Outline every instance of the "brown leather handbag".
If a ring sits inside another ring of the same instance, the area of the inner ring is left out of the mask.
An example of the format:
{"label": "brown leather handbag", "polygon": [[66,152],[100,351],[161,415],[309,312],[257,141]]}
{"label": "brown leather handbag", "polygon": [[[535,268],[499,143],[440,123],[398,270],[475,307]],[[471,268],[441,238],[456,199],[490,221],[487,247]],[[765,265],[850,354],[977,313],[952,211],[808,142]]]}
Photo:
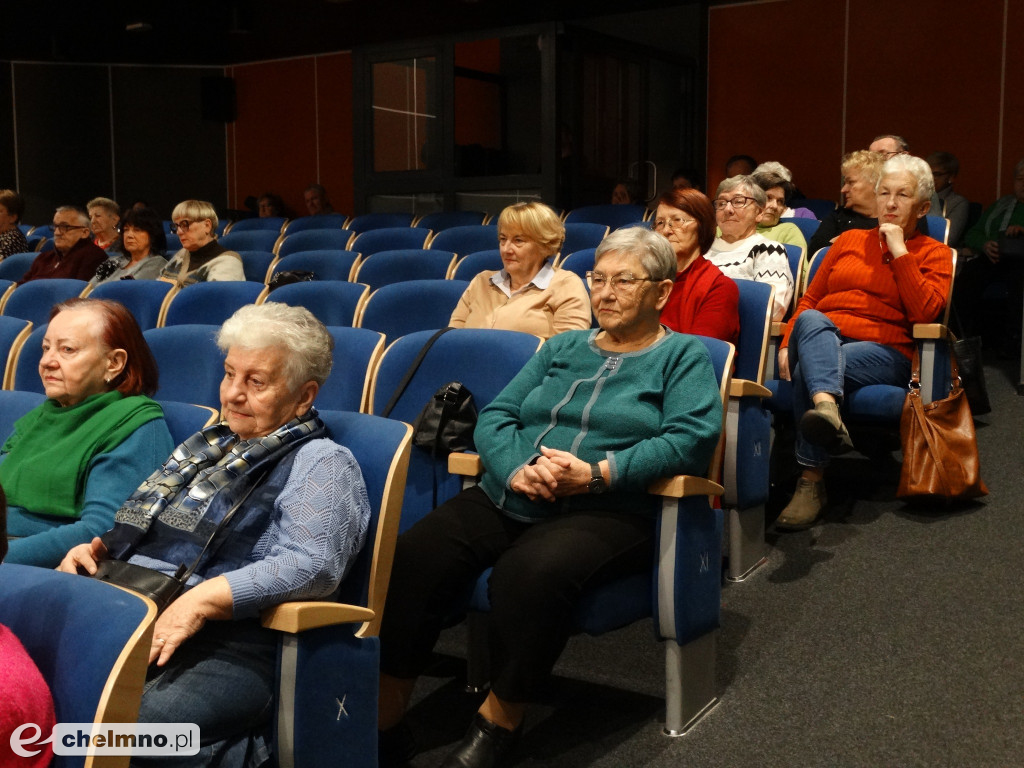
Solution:
{"label": "brown leather handbag", "polygon": [[952,390],[947,398],[923,404],[920,394],[920,359],[915,351],[911,385],[904,404],[901,420],[901,437],[903,460],[897,498],[941,498],[947,501],[970,499],[986,495],[988,491],[980,476],[980,463],[972,414],[959,375],[956,359],[950,352]]}

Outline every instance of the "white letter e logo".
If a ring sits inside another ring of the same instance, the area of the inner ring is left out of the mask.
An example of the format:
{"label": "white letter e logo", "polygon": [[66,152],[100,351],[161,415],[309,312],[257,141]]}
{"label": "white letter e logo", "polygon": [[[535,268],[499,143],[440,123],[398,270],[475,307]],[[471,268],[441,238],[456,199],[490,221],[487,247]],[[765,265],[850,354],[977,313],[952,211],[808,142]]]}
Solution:
{"label": "white letter e logo", "polygon": [[[33,751],[24,749],[23,744],[34,744],[42,734],[41,728],[37,725],[33,723],[28,723],[20,726],[13,731],[10,738],[11,747],[13,752],[22,757],[31,757],[41,753],[40,748]],[[22,734],[29,729],[34,729],[34,734],[27,738],[22,738]]]}

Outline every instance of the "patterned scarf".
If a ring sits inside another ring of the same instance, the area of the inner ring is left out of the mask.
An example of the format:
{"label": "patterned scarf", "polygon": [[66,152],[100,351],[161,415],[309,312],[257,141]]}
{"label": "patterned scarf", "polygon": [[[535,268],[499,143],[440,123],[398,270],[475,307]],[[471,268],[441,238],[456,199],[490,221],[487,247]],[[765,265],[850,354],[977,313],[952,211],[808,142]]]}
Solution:
{"label": "patterned scarf", "polygon": [[140,542],[157,517],[161,523],[190,534],[217,525],[221,520],[205,519],[214,498],[223,494],[225,503],[214,505],[222,518],[236,500],[244,497],[280,459],[306,441],[327,435],[314,407],[307,413],[289,422],[266,436],[242,440],[223,423],[208,427],[190,437],[175,449],[169,459],[145,481],[124,503],[116,514],[114,528],[102,537],[112,557],[124,560]]}

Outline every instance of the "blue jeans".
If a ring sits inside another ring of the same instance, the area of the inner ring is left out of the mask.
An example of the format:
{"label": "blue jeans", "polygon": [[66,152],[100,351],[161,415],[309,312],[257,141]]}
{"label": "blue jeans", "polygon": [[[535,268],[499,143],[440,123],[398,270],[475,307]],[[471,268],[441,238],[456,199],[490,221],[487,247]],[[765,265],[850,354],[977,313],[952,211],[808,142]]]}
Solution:
{"label": "blue jeans", "polygon": [[[842,336],[834,323],[824,314],[816,310],[806,310],[797,318],[789,343],[789,365],[792,379],[794,416],[797,424],[806,411],[813,409],[813,394],[830,393],[841,403],[845,393],[873,384],[907,385],[911,372],[911,361],[895,348],[875,342],[860,341]],[[829,463],[829,455],[825,449],[809,444],[797,429],[796,458],[801,466],[820,469]]]}
{"label": "blue jeans", "polygon": [[196,723],[200,730],[200,752],[193,756],[132,758],[131,767],[192,768],[215,766],[222,768],[240,768],[260,765],[269,758],[267,743],[275,698],[277,646],[277,633],[259,626],[258,620],[210,621],[176,651],[165,667],[152,666],[147,677],[138,722]]}

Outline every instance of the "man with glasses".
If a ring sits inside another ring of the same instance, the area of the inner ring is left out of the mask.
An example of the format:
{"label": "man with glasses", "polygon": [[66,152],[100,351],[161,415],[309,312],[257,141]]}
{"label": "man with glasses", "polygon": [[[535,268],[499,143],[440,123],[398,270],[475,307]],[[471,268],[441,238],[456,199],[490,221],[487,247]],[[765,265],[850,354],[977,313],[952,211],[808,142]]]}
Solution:
{"label": "man with glasses", "polygon": [[886,160],[896,155],[903,154],[909,154],[909,144],[903,137],[893,134],[886,134],[875,137],[867,150],[882,154]]}
{"label": "man with glasses", "polygon": [[42,252],[33,262],[29,269],[17,284],[20,285],[32,280],[41,279],[70,278],[88,281],[93,277],[99,265],[106,261],[108,255],[93,243],[88,213],[76,206],[61,206],[56,210],[52,224],[54,234],[53,249]]}

